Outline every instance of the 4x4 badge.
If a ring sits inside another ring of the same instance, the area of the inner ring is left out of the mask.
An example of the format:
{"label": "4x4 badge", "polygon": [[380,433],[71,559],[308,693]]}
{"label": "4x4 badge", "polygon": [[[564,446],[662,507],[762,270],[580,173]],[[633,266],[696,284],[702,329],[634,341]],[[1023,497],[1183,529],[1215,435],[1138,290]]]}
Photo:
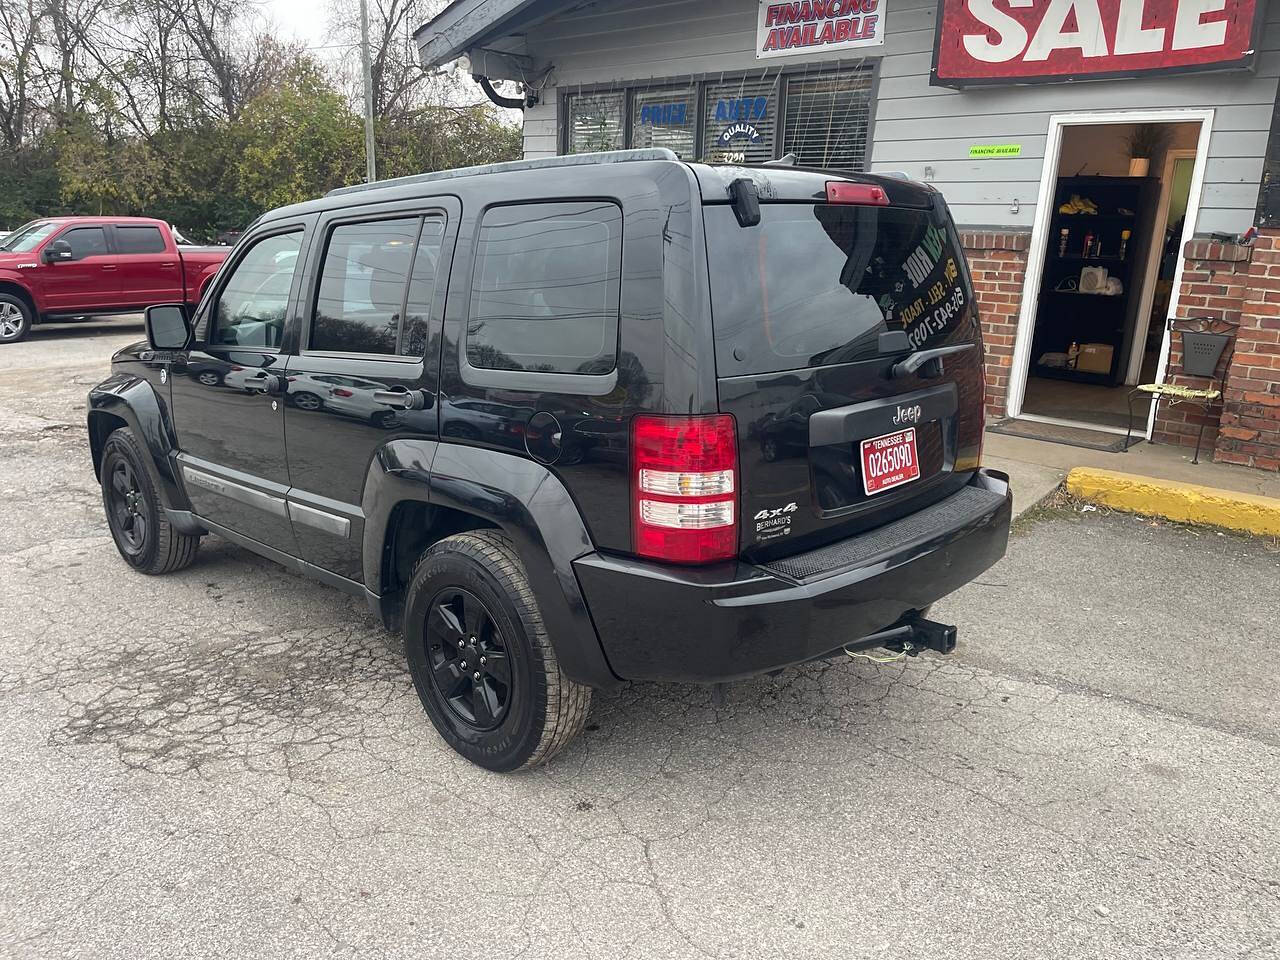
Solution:
{"label": "4x4 badge", "polygon": [[782,507],[770,509],[771,508],[762,509],[755,514],[753,519],[757,521],[775,518],[785,514],[795,513],[798,509],[798,504],[795,502],[791,502]]}

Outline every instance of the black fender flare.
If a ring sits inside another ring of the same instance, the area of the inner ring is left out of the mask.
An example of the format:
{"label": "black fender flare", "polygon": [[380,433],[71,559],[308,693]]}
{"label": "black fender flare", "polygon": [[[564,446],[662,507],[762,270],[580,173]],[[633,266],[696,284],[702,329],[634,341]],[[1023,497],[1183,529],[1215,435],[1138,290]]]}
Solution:
{"label": "black fender flare", "polygon": [[395,506],[407,500],[422,502],[476,516],[502,529],[511,539],[523,563],[562,669],[571,680],[598,688],[616,687],[621,681],[610,669],[573,569],[573,561],[595,550],[577,507],[561,481],[543,465],[526,458],[465,445],[406,439],[384,444],[371,464],[362,501],[365,517],[363,550],[365,583],[371,594],[382,596],[382,560],[388,523]]}
{"label": "black fender flare", "polygon": [[167,407],[147,380],[124,373],[115,373],[89,391],[87,406],[88,429],[95,475],[99,474],[103,443],[112,430],[104,428],[117,418],[126,424],[148,453],[151,463],[152,473],[162,504],[173,522],[173,513],[189,512],[191,507],[176,473],[175,457],[178,448],[176,433]]}

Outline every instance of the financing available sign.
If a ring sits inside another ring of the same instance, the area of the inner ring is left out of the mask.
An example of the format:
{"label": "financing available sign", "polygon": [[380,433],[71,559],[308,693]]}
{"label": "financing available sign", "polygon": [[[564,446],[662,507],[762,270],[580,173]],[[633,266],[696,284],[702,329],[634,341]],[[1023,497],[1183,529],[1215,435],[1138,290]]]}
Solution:
{"label": "financing available sign", "polygon": [[1259,29],[1260,0],[939,0],[931,83],[954,87],[1073,79],[1097,79],[1145,74],[1251,68]]}
{"label": "financing available sign", "polygon": [[797,0],[793,2],[775,2],[771,0],[761,0],[757,20],[756,57],[760,59],[791,56],[809,56],[853,48],[884,45],[884,0]]}

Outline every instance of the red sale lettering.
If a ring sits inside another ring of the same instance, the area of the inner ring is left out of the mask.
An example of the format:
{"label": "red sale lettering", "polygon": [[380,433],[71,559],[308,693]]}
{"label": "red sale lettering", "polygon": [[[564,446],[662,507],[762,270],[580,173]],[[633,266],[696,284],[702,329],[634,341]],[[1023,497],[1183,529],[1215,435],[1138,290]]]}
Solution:
{"label": "red sale lettering", "polygon": [[1248,66],[1253,56],[1257,0],[945,0],[935,46],[933,83],[948,85],[1006,82],[1036,78],[1085,77],[1158,70],[1218,69]]}

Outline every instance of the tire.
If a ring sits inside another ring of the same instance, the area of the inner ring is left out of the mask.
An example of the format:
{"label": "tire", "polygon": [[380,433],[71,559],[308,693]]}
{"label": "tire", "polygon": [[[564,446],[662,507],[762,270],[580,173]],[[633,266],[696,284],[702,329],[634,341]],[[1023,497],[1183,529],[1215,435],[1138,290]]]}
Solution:
{"label": "tire", "polygon": [[199,373],[196,378],[199,383],[205,386],[218,386],[222,384],[222,375],[216,371],[212,370],[204,370]]}
{"label": "tire", "polygon": [[31,307],[21,298],[8,293],[0,293],[0,343],[15,343],[23,340],[30,334],[33,319]]}
{"label": "tire", "polygon": [[290,398],[294,406],[298,409],[306,411],[317,411],[321,410],[323,406],[323,402],[319,396],[310,392],[303,391],[295,394]]}
{"label": "tire", "polygon": [[104,445],[100,474],[104,506],[111,534],[121,556],[134,568],[148,575],[168,574],[183,569],[195,560],[200,541],[200,536],[182,534],[173,528],[166,517],[155,486],[146,464],[146,455],[128,428],[120,428],[111,433]]}
{"label": "tire", "polygon": [[[417,561],[406,595],[404,630],[406,653],[413,681],[427,714],[445,742],[469,761],[494,772],[508,772],[535,767],[552,758],[585,727],[592,690],[567,678],[561,670],[522,565],[509,538],[495,530],[479,530],[450,536],[431,546]],[[479,686],[473,679],[481,671]]]}

